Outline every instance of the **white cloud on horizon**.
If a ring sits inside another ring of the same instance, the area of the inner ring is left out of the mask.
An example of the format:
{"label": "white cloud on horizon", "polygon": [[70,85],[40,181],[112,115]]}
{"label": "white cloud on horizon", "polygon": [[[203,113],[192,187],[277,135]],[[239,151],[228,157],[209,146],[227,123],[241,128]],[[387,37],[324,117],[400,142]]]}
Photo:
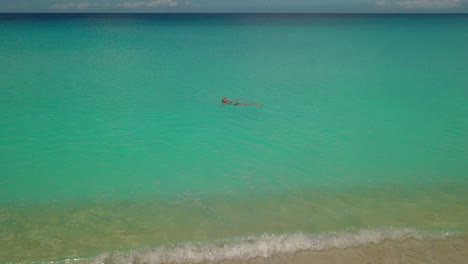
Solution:
{"label": "white cloud on horizon", "polygon": [[154,1],[149,1],[123,2],[118,5],[120,7],[132,9],[139,8],[153,8],[170,7],[174,7],[179,6],[179,3],[173,0],[152,0]]}
{"label": "white cloud on horizon", "polygon": [[389,8],[397,7],[407,9],[448,9],[455,8],[460,6],[460,0],[417,0],[395,1],[385,1],[377,1],[376,4],[378,7]]}
{"label": "white cloud on horizon", "polygon": [[104,6],[106,4],[100,3],[80,2],[81,3],[68,2],[66,3],[57,3],[52,5],[51,7],[54,9],[59,9],[63,10],[76,9],[81,10],[96,7]]}
{"label": "white cloud on horizon", "polygon": [[[109,3],[97,2],[78,2],[80,3],[72,2],[56,3],[50,6],[52,9],[63,10],[84,10],[94,8],[108,7],[119,8],[131,9],[148,8],[158,8],[175,7],[180,6],[178,2],[174,0],[151,0],[149,1],[127,1],[114,4]],[[190,2],[186,2],[185,5],[186,7],[190,7]]]}
{"label": "white cloud on horizon", "polygon": [[195,4],[189,1],[185,1],[184,4],[185,7],[194,8],[198,9],[199,7],[200,9],[200,5],[199,4]]}

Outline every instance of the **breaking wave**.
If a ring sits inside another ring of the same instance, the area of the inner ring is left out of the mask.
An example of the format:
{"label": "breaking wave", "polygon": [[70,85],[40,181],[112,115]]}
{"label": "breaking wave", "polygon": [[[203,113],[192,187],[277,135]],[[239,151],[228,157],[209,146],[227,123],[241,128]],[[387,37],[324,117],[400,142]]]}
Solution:
{"label": "breaking wave", "polygon": [[105,263],[143,263],[150,264],[173,263],[195,263],[214,262],[226,260],[244,260],[259,257],[270,257],[276,254],[289,254],[305,250],[320,251],[334,248],[343,249],[382,243],[386,240],[403,241],[407,239],[426,240],[442,239],[457,236],[455,232],[439,232],[435,233],[423,232],[409,228],[381,228],[379,229],[365,229],[357,231],[336,232],[312,234],[303,233],[287,234],[282,235],[266,234],[260,236],[202,242],[183,243],[170,246],[163,246],[152,249],[139,251],[104,253],[94,258],[82,259],[69,259],[53,263],[88,263],[92,264]]}

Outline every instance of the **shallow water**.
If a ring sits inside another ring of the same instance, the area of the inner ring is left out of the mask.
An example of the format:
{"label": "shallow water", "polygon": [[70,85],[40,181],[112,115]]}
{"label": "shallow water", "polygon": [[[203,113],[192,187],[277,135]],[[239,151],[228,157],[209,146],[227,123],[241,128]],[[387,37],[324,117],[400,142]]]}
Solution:
{"label": "shallow water", "polygon": [[[0,261],[35,261],[90,257],[106,252],[157,247],[190,242],[202,243],[220,239],[230,241],[247,236],[330,233],[351,230],[410,230],[424,235],[447,231],[463,234],[467,232],[468,200],[468,88],[467,16],[431,15],[138,15],[79,15],[50,17],[2,15],[0,22],[1,47],[0,134],[0,247],[9,249],[0,255]],[[264,103],[263,107],[218,107],[223,96],[252,103]]]}

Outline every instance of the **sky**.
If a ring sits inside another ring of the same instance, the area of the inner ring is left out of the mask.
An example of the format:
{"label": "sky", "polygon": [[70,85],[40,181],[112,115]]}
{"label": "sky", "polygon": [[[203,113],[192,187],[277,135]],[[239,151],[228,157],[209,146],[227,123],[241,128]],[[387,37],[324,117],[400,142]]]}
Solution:
{"label": "sky", "polygon": [[230,13],[247,12],[269,12],[288,13],[292,12],[309,13],[468,13],[468,0],[0,0],[0,12],[36,12],[59,13],[71,13],[75,12],[86,13],[104,13],[108,12],[131,13],[143,12],[148,13],[158,12],[162,13],[175,12],[195,12],[199,13],[210,12],[226,12]]}

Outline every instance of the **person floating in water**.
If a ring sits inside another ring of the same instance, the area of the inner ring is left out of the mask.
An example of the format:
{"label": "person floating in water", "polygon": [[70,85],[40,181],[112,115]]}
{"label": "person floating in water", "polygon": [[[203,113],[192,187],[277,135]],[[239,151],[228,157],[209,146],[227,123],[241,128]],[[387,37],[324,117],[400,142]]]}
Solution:
{"label": "person floating in water", "polygon": [[236,99],[231,101],[229,100],[225,97],[223,97],[221,101],[222,101],[222,104],[219,106],[221,107],[225,105],[242,106],[261,106],[264,104],[258,104],[248,103],[236,102],[240,100],[241,99]]}

